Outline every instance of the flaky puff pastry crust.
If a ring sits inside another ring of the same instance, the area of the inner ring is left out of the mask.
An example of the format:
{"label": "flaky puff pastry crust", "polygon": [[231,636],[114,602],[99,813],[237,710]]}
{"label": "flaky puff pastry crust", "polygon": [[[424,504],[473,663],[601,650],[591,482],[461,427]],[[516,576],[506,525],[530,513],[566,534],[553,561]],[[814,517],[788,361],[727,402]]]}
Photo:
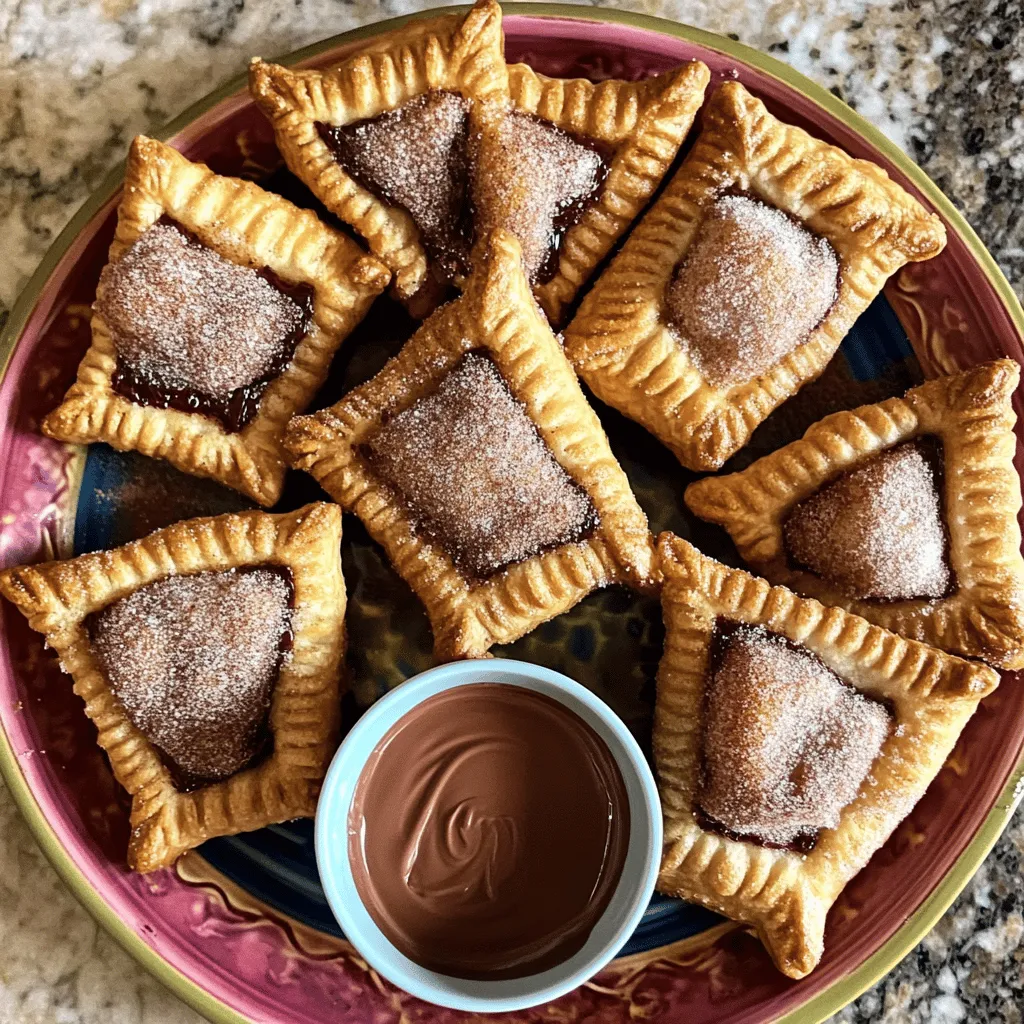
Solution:
{"label": "flaky puff pastry crust", "polygon": [[571,133],[594,139],[612,147],[609,171],[593,203],[589,205],[578,222],[565,233],[558,252],[558,270],[550,280],[534,286],[534,293],[553,324],[561,326],[569,307],[598,264],[605,258],[657,189],[692,126],[711,75],[707,67],[697,60],[673,70],[638,82],[610,80],[595,84],[583,79],[559,79],[542,76],[523,63],[508,66],[510,101],[517,110],[537,116]]}
{"label": "flaky puff pastry crust", "polygon": [[[853,323],[881,290],[887,278],[909,261],[922,261],[937,255],[946,244],[943,225],[873,163],[856,159],[773,117],[761,102],[734,81],[720,86],[702,112],[702,133],[661,197],[631,233],[619,254],[599,279],[566,332],[566,351],[578,372],[598,397],[646,427],[674,452],[684,466],[696,470],[715,470],[747,442],[754,429],[781,403],[822,372]],[[784,212],[831,244],[840,265],[838,296],[827,315],[809,337],[762,375],[727,388],[715,388],[704,379],[673,331],[666,308],[668,286],[703,222],[704,210],[729,190],[738,190]]]}
{"label": "flaky puff pastry crust", "polygon": [[217,420],[200,414],[137,404],[112,390],[117,354],[104,318],[93,310],[91,344],[61,405],[44,419],[41,430],[51,438],[74,443],[106,442],[116,448],[167,460],[183,472],[220,481],[268,507],[279,499],[287,467],[280,438],[290,417],[305,408],[325,379],[334,353],[388,283],[389,271],[342,234],[322,224],[312,213],[241,179],[218,176],[203,164],[193,163],[164,143],[141,136],[134,139],[128,158],[116,232],[108,254],[111,262],[118,260],[147,229],[166,215],[194,234],[205,246],[237,264],[270,269],[284,281],[313,287],[313,320],[286,369],[265,388],[255,417],[239,432],[229,432]]}
{"label": "flaky puff pastry crust", "polygon": [[[522,266],[520,245],[512,235],[500,230],[489,236],[476,256],[475,270],[462,297],[436,311],[378,375],[327,410],[292,420],[285,439],[295,466],[309,472],[344,509],[356,513],[427,609],[434,633],[436,655],[444,659],[485,656],[493,644],[510,642],[571,607],[596,588],[615,582],[648,588],[654,581],[654,552],[647,521],[547,321],[534,301]],[[442,547],[419,530],[401,495],[377,476],[359,449],[387,420],[433,392],[470,351],[483,351],[493,360],[513,396],[521,403],[557,462],[588,495],[601,522],[587,538],[532,556],[479,583],[465,578]]]}
{"label": "flaky puff pastry crust", "polygon": [[[340,565],[341,511],[334,505],[319,502],[282,516],[252,511],[180,522],[119,548],[67,560],[11,569],[0,574],[0,589],[54,649],[98,731],[97,741],[107,754],[116,780],[131,794],[131,830],[127,859],[131,869],[146,873],[172,864],[182,853],[215,836],[235,834],[314,813],[321,782],[336,745],[340,721],[339,682],[344,646],[345,588]],[[274,686],[269,721],[274,746],[267,759],[222,781],[191,792],[178,792],[156,749],[128,717],[93,654],[85,625],[86,617],[146,585],[166,578],[252,566],[280,566],[289,570],[295,599],[290,622],[294,643]]]}
{"label": "flaky puff pastry crust", "polygon": [[[665,649],[658,671],[654,734],[654,750],[664,813],[665,843],[658,890],[698,903],[754,927],[780,970],[792,978],[804,977],[821,958],[826,915],[839,894],[914,807],[940,769],[979,701],[999,684],[994,669],[954,657],[886,631],[839,608],[830,608],[710,559],[676,536],[662,533],[657,549],[664,578],[662,600],[666,631]],[[702,751],[702,710],[713,633],[718,619],[762,626],[813,653],[846,683],[891,707],[896,723],[855,800],[842,810],[837,828],[822,830],[811,853],[801,854],[727,838],[702,829],[695,815]]]}
{"label": "flaky puff pastry crust", "polygon": [[[1019,384],[1020,366],[1006,358],[914,387],[903,397],[832,414],[810,427],[804,437],[758,460],[741,473],[699,480],[687,489],[684,500],[696,515],[726,527],[743,558],[769,579],[829,604],[841,606],[896,633],[1004,668],[1024,668],[1024,561],[1018,517],[1022,502],[1020,481],[1013,463],[1017,443],[1012,398]],[[821,577],[790,563],[784,543],[783,525],[793,507],[854,466],[900,443],[928,435],[941,441],[944,463],[943,508],[949,541],[948,557],[955,577],[955,591],[945,599],[884,602],[854,599]]]}
{"label": "flaky puff pastry crust", "polygon": [[329,70],[293,70],[254,59],[250,67],[250,91],[273,125],[278,146],[289,167],[334,214],[365,238],[372,252],[392,270],[397,296],[409,300],[427,280],[429,259],[416,225],[406,210],[387,204],[348,176],[318,134],[317,123],[339,126],[378,116],[432,90],[456,92],[473,101],[507,102],[508,88],[501,24],[501,9],[494,0],[480,0],[469,13],[414,21]]}

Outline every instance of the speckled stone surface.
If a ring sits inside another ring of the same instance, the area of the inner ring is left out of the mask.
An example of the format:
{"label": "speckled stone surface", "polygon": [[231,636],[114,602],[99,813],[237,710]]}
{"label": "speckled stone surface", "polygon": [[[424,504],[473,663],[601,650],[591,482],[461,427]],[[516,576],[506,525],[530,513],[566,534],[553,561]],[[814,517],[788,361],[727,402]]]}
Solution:
{"label": "speckled stone surface", "polygon": [[[241,71],[250,55],[271,56],[363,23],[431,5],[429,0],[279,0],[0,0],[0,316],[5,313],[59,229],[124,151],[133,134],[155,128],[227,77]],[[1024,291],[1024,4],[1015,0],[707,0],[620,0],[620,6],[724,32],[788,61],[846,99],[912,155],[964,211],[1017,288]],[[50,868],[0,786],[0,1024],[196,1024],[201,1019],[160,987],[95,926]],[[1024,817],[1019,815],[979,873],[929,937],[888,977],[834,1020],[915,1024],[1024,1021]]]}

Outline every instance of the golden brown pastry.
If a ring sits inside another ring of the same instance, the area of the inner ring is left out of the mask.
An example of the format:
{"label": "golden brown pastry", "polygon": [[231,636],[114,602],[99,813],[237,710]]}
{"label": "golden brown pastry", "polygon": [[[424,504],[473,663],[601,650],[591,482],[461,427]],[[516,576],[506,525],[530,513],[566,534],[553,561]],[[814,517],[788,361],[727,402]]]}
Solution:
{"label": "golden brown pastry", "polygon": [[488,119],[475,143],[474,208],[478,232],[502,226],[519,236],[533,290],[552,323],[560,327],[577,293],[650,199],[666,174],[691,127],[710,76],[706,65],[696,61],[640,82],[609,80],[597,84],[581,79],[567,80],[544,77],[522,63],[508,67],[512,111],[499,110]]}
{"label": "golden brown pastry", "polygon": [[314,215],[246,181],[215,175],[205,165],[192,163],[165,144],[140,136],[132,143],[109,263],[101,274],[92,321],[92,343],[62,404],[45,418],[41,429],[50,437],[74,443],[106,442],[114,447],[164,459],[185,472],[219,481],[269,507],[279,498],[286,470],[280,438],[288,418],[304,409],[324,381],[334,353],[387,284],[390,272],[342,234],[321,224]]}
{"label": "golden brown pastry", "polygon": [[944,226],[874,164],[856,159],[775,118],[737,82],[720,85],[703,111],[701,133],[680,169],[587,296],[565,334],[566,354],[597,397],[647,427],[690,469],[714,470],[746,443],[754,428],[777,406],[823,370],[855,320],[902,264],[933,258],[945,246]]}
{"label": "golden brown pastry", "polygon": [[508,643],[577,603],[594,589],[615,582],[646,586],[654,580],[653,549],[646,521],[551,329],[532,297],[515,237],[499,230],[485,240],[463,297],[437,310],[378,375],[327,410],[292,420],[286,439],[295,466],[308,471],[347,510],[355,512],[426,607],[434,632],[436,653],[440,658],[483,657],[493,643]]}
{"label": "golden brown pastry", "polygon": [[321,783],[336,743],[340,717],[339,678],[344,647],[345,591],[340,562],[341,513],[336,506],[320,502],[281,516],[255,511],[180,522],[119,548],[62,561],[11,569],[0,574],[0,592],[20,610],[58,656],[97,731],[116,778],[132,797],[128,865],[146,873],[172,864],[180,854],[214,836],[234,834],[313,813]]}
{"label": "golden brown pastry", "polygon": [[703,479],[689,486],[684,500],[698,516],[726,527],[743,558],[770,580],[827,603],[838,605],[905,636],[1004,668],[1024,667],[1024,570],[1018,514],[1021,508],[1021,485],[1013,463],[1016,447],[1012,398],[1020,380],[1019,364],[1007,358],[922,384],[900,397],[831,415],[811,426],[802,438],[764,457],[740,473]]}
{"label": "golden brown pastry", "polygon": [[754,927],[780,970],[792,978],[801,978],[816,966],[822,953],[826,915],[839,894],[913,808],[939,771],[977,705],[1000,681],[996,671],[897,636],[843,610],[831,608],[714,561],[672,534],[661,534],[658,546],[664,581],[662,598],[667,640],[658,673],[654,747],[665,821],[665,846],[658,890],[701,904]]}
{"label": "golden brown pastry", "polygon": [[508,79],[503,54],[500,7],[492,0],[482,0],[468,13],[414,21],[328,70],[293,70],[254,59],[250,69],[251,94],[272,122],[279,148],[289,167],[333,213],[363,236],[372,251],[393,271],[396,294],[407,301],[433,278],[461,279],[465,272],[473,233],[466,219],[468,178],[466,150],[471,107],[480,100],[508,103]]}

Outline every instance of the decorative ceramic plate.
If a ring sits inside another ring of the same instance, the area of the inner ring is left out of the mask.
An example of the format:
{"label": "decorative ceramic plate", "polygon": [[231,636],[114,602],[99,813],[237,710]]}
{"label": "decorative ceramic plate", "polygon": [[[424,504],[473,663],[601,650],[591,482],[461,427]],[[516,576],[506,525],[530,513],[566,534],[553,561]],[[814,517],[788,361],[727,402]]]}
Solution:
{"label": "decorative ceramic plate", "polygon": [[[48,856],[81,899],[129,950],[186,1000],[215,1021],[287,1024],[358,1024],[412,1017],[427,1024],[460,1017],[398,992],[368,969],[339,933],[317,881],[309,821],[208,843],[173,869],[142,877],[126,871],[127,809],[67,678],[13,609],[4,606],[5,649],[0,659],[0,768]],[[983,704],[925,798],[843,895],[830,915],[823,962],[798,984],[781,976],[749,931],[680,901],[657,897],[621,956],[599,977],[551,1006],[509,1016],[513,1019],[691,1022],[816,1021],[835,1011],[893,966],[928,930],[981,862],[1017,803],[1024,735],[1024,685],[1013,679]],[[899,150],[834,97],[778,62],[723,38],[651,18],[557,5],[506,4],[507,57],[550,75],[637,78],[697,57],[710,65],[715,81],[737,77],[783,118],[880,165],[946,220],[950,245],[938,259],[904,269],[856,325],[824,376],[775,413],[729,466],[735,468],[795,437],[824,413],[899,393],[916,380],[1006,354],[1023,361],[1024,314],[990,256],[947,199]],[[175,519],[241,507],[243,498],[150,461],[94,445],[87,453],[41,438],[37,424],[67,388],[88,341],[89,306],[114,227],[119,170],[82,209],[57,241],[13,311],[0,350],[7,363],[0,390],[0,564],[8,565],[119,544]],[[501,652],[560,670],[592,687],[648,742],[661,629],[657,604],[609,590]],[[342,554],[350,593],[351,690],[344,707],[350,721],[378,695],[431,663],[428,629],[418,605],[350,517]],[[257,178],[301,201],[313,201],[279,166],[270,129],[237,80],[200,102],[165,130],[164,139],[217,171]],[[681,496],[690,476],[642,429],[601,408],[604,426],[656,530],[672,528],[715,556],[735,561],[722,532],[686,517]],[[318,404],[323,405],[374,373],[411,333],[411,322],[386,299],[342,349]],[[290,58],[309,66],[327,65],[406,18],[329,39]],[[295,473],[281,507],[294,507],[314,496],[317,485]]]}

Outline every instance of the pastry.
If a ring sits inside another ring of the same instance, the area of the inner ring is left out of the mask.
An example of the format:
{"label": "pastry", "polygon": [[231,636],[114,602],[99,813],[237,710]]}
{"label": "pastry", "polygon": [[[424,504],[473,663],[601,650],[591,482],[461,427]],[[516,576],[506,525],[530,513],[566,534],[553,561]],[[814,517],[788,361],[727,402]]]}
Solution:
{"label": "pastry", "polygon": [[726,527],[744,559],[773,582],[849,610],[902,635],[1003,668],[1024,668],[1024,566],[1018,520],[1022,487],[1013,463],[1016,447],[1012,401],[1021,373],[1017,363],[1007,358],[925,383],[896,398],[831,415],[811,426],[803,438],[765,456],[740,473],[703,479],[689,486],[684,500],[698,516]]}
{"label": "pastry", "polygon": [[293,70],[254,59],[249,72],[252,95],[273,124],[278,146],[289,167],[334,214],[365,238],[372,252],[392,270],[397,296],[408,301],[425,285],[432,286],[431,276],[459,280],[466,272],[472,233],[466,201],[469,175],[466,148],[471,107],[481,99],[507,103],[508,83],[504,60],[500,7],[492,0],[482,0],[468,13],[415,21],[328,70]]}
{"label": "pastry", "polygon": [[577,293],[647,203],[671,165],[699,110],[710,75],[706,65],[695,61],[669,72],[638,82],[607,80],[597,84],[581,79],[567,80],[544,77],[522,63],[508,68],[512,110],[498,110],[474,140],[474,207],[477,231],[485,232],[501,225],[519,236],[533,290],[552,323],[560,326]]}
{"label": "pastry", "polygon": [[180,854],[214,836],[234,834],[314,813],[316,798],[340,729],[339,676],[344,646],[345,591],[340,562],[341,514],[336,506],[319,502],[283,516],[254,511],[180,522],[119,548],[62,561],[11,569],[0,574],[0,592],[20,610],[58,656],[97,731],[116,778],[132,797],[128,864],[144,873],[172,864]]}
{"label": "pastry", "polygon": [[960,659],[889,632],[839,608],[831,608],[714,561],[672,534],[661,534],[659,545],[666,644],[657,679],[654,751],[664,812],[665,844],[658,890],[698,903],[754,927],[780,970],[797,979],[814,969],[822,954],[826,915],[839,894],[913,808],[937,774],[979,702],[1000,680],[994,669]]}
{"label": "pastry", "polygon": [[327,410],[292,420],[285,439],[295,467],[309,471],[335,500],[358,515],[425,606],[434,631],[436,653],[440,658],[483,657],[493,643],[508,643],[575,604],[595,588],[618,581],[644,587],[653,583],[653,549],[646,520],[545,318],[532,298],[515,237],[497,230],[474,256],[475,270],[462,297],[436,311],[378,375]]}
{"label": "pastry", "polygon": [[288,418],[304,409],[323,382],[335,351],[388,283],[389,271],[340,233],[321,224],[314,215],[245,181],[219,176],[162,143],[140,136],[132,143],[109,261],[101,276],[92,318],[92,342],[61,405],[46,417],[41,428],[50,437],[74,443],[106,442],[116,448],[165,459],[182,471],[219,481],[268,506],[279,498],[286,469],[280,439]]}
{"label": "pastry", "polygon": [[595,395],[652,431],[691,470],[714,470],[746,443],[755,427],[776,407],[824,369],[852,324],[880,291],[887,278],[908,261],[927,260],[941,251],[945,242],[944,226],[882,171],[777,120],[737,82],[728,82],[718,88],[702,113],[702,132],[675,176],[591,290],[565,334],[566,353]]}

